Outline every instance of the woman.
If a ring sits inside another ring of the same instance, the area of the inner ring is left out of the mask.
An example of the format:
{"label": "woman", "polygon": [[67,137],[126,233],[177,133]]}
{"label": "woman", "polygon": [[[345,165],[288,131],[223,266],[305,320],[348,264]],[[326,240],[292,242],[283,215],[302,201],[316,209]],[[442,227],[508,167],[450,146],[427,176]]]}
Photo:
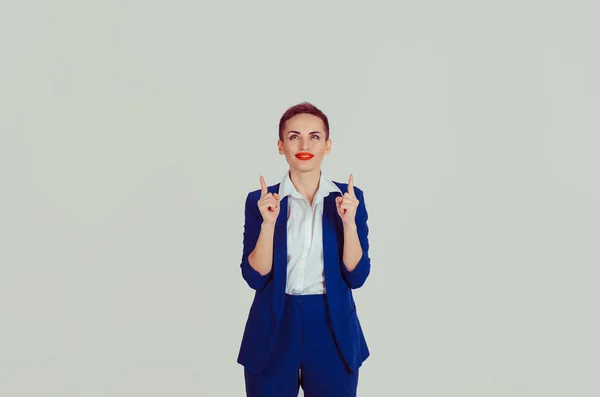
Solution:
{"label": "woman", "polygon": [[301,385],[306,397],[345,397],[356,396],[359,368],[370,354],[357,315],[352,290],[363,285],[370,272],[367,214],[363,191],[354,185],[352,173],[347,184],[329,180],[321,171],[322,160],[331,150],[328,119],[317,107],[305,102],[289,108],[280,119],[278,147],[280,155],[285,155],[289,169],[280,183],[270,186],[260,177],[261,189],[250,192],[246,197],[241,270],[243,277],[255,293],[247,321],[237,361],[244,366],[246,392],[249,397],[282,397],[297,396]]}

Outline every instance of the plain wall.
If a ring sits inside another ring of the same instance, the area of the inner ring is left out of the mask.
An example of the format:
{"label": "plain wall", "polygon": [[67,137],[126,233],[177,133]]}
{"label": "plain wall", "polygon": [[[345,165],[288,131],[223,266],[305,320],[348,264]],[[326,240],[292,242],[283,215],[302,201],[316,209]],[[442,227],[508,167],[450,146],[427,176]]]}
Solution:
{"label": "plain wall", "polygon": [[464,397],[590,397],[600,395],[598,293],[600,224],[600,84],[599,7],[597,2],[517,1],[332,2],[40,1],[1,2],[0,16],[0,396],[34,396],[244,396],[243,370],[236,359],[253,292],[240,275],[245,194],[260,187],[260,174],[271,185],[279,182],[289,167],[276,148],[278,119],[288,106],[309,100],[330,117],[332,151],[321,167],[332,179],[346,183],[353,172],[355,185],[364,190],[369,217],[372,272],[364,287],[354,292],[359,316],[372,354],[360,370],[359,396]]}

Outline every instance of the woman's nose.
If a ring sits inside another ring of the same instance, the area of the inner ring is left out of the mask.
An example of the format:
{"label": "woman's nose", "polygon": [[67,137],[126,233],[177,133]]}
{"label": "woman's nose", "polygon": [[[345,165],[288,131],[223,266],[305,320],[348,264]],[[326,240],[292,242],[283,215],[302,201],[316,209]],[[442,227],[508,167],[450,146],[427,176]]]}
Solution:
{"label": "woman's nose", "polygon": [[305,150],[308,151],[309,149],[309,140],[307,139],[302,139],[301,142],[301,150]]}

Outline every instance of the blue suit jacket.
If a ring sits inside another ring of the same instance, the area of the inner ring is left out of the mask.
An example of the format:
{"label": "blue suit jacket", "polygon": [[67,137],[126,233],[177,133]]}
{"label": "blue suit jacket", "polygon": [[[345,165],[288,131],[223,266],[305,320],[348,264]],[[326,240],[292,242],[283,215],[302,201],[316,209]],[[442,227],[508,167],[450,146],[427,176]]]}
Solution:
{"label": "blue suit jacket", "polygon": [[[280,201],[280,212],[275,225],[272,269],[268,274],[262,275],[251,267],[248,261],[248,256],[254,249],[261,230],[262,217],[257,205],[261,193],[260,189],[248,193],[245,205],[245,223],[243,237],[243,252],[240,266],[242,275],[250,287],[256,291],[248,316],[237,361],[253,372],[259,372],[266,364],[278,330],[284,304],[287,272],[287,227],[288,195]],[[357,314],[352,290],[362,286],[370,273],[370,265],[367,221],[368,217],[362,190],[355,186],[354,190],[359,203],[355,217],[358,234],[363,253],[357,267],[350,272],[343,263],[343,223],[337,212],[335,198],[341,196],[339,192],[331,193],[324,198],[323,215],[323,248],[326,300],[334,333],[341,354],[349,370],[356,371],[370,354],[363,333]],[[344,193],[348,191],[348,184],[333,181]],[[278,192],[280,183],[267,187],[270,193]]]}

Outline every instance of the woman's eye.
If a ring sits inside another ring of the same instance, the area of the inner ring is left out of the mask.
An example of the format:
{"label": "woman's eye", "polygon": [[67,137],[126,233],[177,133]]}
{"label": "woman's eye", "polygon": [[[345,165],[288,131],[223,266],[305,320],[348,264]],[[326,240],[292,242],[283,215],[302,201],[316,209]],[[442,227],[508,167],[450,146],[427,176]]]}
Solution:
{"label": "woman's eye", "polygon": [[317,135],[313,135],[313,137],[317,137],[315,138],[319,139],[321,138]]}

